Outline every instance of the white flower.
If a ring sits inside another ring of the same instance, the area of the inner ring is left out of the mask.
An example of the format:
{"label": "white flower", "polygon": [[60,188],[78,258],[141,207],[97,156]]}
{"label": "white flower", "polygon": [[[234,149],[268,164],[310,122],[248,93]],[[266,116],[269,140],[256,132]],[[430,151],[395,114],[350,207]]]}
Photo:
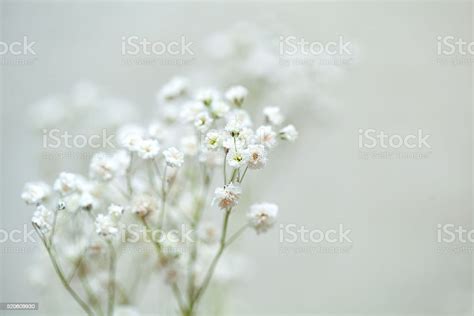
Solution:
{"label": "white flower", "polygon": [[65,172],[61,172],[59,176],[54,183],[53,187],[55,191],[59,192],[62,195],[66,195],[74,192],[78,189],[79,181],[77,175],[70,173]]}
{"label": "white flower", "polygon": [[254,138],[254,134],[253,130],[247,127],[244,127],[239,134],[238,139],[239,140],[244,144],[251,144]]}
{"label": "white flower", "polygon": [[38,205],[36,210],[33,215],[32,219],[32,223],[38,227],[41,231],[42,233],[46,233],[50,231],[52,227],[53,218],[54,216],[53,212],[42,205]]}
{"label": "white flower", "polygon": [[96,208],[98,204],[98,203],[97,199],[88,192],[86,192],[82,194],[79,200],[79,205],[82,209],[90,211],[91,210]]}
{"label": "white flower", "polygon": [[150,159],[154,158],[158,155],[160,147],[158,141],[151,139],[143,139],[139,144],[137,150],[138,156],[143,159]]}
{"label": "white flower", "polygon": [[109,205],[108,210],[108,214],[113,221],[118,222],[121,218],[124,212],[124,207],[120,205],[114,204],[113,203]]}
{"label": "white flower", "polygon": [[213,116],[217,118],[221,118],[223,117],[229,112],[230,108],[228,104],[224,102],[220,101],[216,101],[212,103],[210,111]]}
{"label": "white flower", "polygon": [[261,203],[257,204],[254,204],[251,206],[247,216],[250,225],[255,229],[258,234],[265,232],[273,226],[275,222],[278,211],[278,206],[274,204],[270,203]]}
{"label": "white flower", "polygon": [[132,125],[126,125],[122,127],[117,131],[117,140],[119,145],[133,152],[137,150],[139,145],[143,139],[145,132],[140,126]]}
{"label": "white flower", "polygon": [[249,160],[249,152],[246,150],[238,150],[236,151],[235,149],[231,148],[227,156],[227,161],[229,165],[233,168],[237,169],[246,164]]}
{"label": "white flower", "polygon": [[97,179],[103,181],[108,181],[112,179],[115,175],[117,168],[116,160],[112,157],[109,156],[104,153],[98,153],[93,156],[91,161],[89,170],[89,174],[92,179]]}
{"label": "white flower", "polygon": [[108,239],[117,236],[119,232],[118,226],[116,222],[110,217],[112,216],[102,214],[98,214],[96,218],[95,224],[96,228],[96,233],[103,237]]}
{"label": "white flower", "polygon": [[261,144],[268,148],[273,148],[276,144],[276,134],[273,130],[271,126],[266,125],[258,128],[256,132],[255,136],[257,143]]}
{"label": "white flower", "polygon": [[184,94],[187,88],[188,83],[186,79],[181,77],[175,77],[162,87],[157,96],[158,100],[159,101],[164,100],[168,100],[166,101],[172,100]]}
{"label": "white flower", "polygon": [[120,150],[113,154],[112,158],[116,167],[116,175],[125,175],[126,172],[130,165],[131,161],[130,153],[125,150]]}
{"label": "white flower", "polygon": [[211,130],[206,134],[205,141],[206,148],[210,150],[216,150],[220,145],[222,141],[222,136],[220,132],[216,130]]}
{"label": "white flower", "polygon": [[204,89],[197,92],[196,97],[197,100],[202,102],[205,106],[209,106],[215,101],[219,99],[219,94],[215,89],[212,88],[208,89]]}
{"label": "white flower", "polygon": [[148,128],[148,135],[152,138],[161,141],[163,141],[166,135],[166,130],[163,126],[163,125],[157,122],[153,122],[155,123],[150,124]]}
{"label": "white flower", "polygon": [[248,94],[248,90],[245,87],[241,86],[232,86],[225,94],[226,98],[230,101],[234,103],[235,105],[240,107],[243,103]]}
{"label": "white flower", "polygon": [[293,125],[289,125],[281,129],[279,133],[281,139],[286,140],[292,142],[296,140],[298,136],[298,133],[296,129]]}
{"label": "white flower", "polygon": [[43,182],[29,182],[25,184],[21,197],[27,204],[36,204],[40,203],[46,199],[50,194],[51,193],[51,189],[48,184],[47,184]]}
{"label": "white flower", "polygon": [[238,204],[239,199],[241,194],[241,187],[237,184],[231,183],[223,187],[219,187],[215,189],[214,196],[215,194],[212,204],[216,204],[222,209],[231,208]]}
{"label": "white flower", "polygon": [[199,113],[206,111],[206,107],[200,102],[196,102],[194,101],[192,102],[188,102],[184,104],[180,113],[181,120],[185,123],[189,123],[194,121]]}
{"label": "white flower", "polygon": [[191,135],[190,136],[186,136],[181,139],[181,148],[185,155],[192,156],[196,155],[199,149],[198,144],[198,142],[195,136]]}
{"label": "white flower", "polygon": [[242,109],[232,109],[234,110],[230,111],[226,117],[227,122],[234,120],[239,121],[243,128],[244,127],[251,127],[252,125],[252,121],[250,116],[248,112]]}
{"label": "white flower", "polygon": [[236,137],[239,136],[240,133],[244,127],[241,120],[234,118],[230,120],[226,123],[225,129],[228,133],[229,132],[232,137]]}
{"label": "white flower", "polygon": [[200,112],[196,117],[194,122],[194,126],[202,133],[206,132],[210,127],[213,121],[212,119],[207,112]]}
{"label": "white flower", "polygon": [[135,197],[132,205],[132,212],[136,214],[141,217],[143,217],[152,212],[156,211],[157,209],[157,202],[154,198],[149,195],[143,194],[145,195],[140,195]]}
{"label": "white flower", "polygon": [[209,150],[205,147],[204,146],[201,150],[199,158],[200,161],[207,164],[210,167],[215,167],[222,166],[223,162],[223,157],[221,152],[220,152]]}
{"label": "white flower", "polygon": [[112,316],[140,316],[140,314],[137,308],[133,306],[129,305],[119,305],[115,307],[114,315]]}
{"label": "white flower", "polygon": [[174,147],[171,147],[163,152],[167,165],[171,167],[177,168],[181,167],[184,162],[184,154],[180,151]]}
{"label": "white flower", "polygon": [[266,121],[273,125],[280,125],[284,120],[284,116],[281,114],[280,109],[281,108],[275,107],[266,107],[263,109],[263,113]]}
{"label": "white flower", "polygon": [[248,165],[250,169],[260,169],[264,167],[267,161],[267,154],[264,146],[262,145],[249,145],[248,148],[248,152],[249,158]]}

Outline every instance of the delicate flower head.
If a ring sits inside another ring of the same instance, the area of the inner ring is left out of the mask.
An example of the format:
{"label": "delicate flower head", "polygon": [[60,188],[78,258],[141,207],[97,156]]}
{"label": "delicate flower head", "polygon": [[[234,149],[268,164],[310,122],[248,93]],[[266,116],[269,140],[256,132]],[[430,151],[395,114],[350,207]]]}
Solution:
{"label": "delicate flower head", "polygon": [[139,157],[143,159],[151,159],[155,158],[158,154],[160,149],[158,141],[157,141],[153,139],[144,139],[139,143],[137,151]]}
{"label": "delicate flower head", "polygon": [[181,167],[184,162],[184,154],[180,151],[174,147],[171,147],[163,152],[167,165],[171,167],[177,168]]}
{"label": "delicate flower head", "polygon": [[225,116],[229,112],[230,108],[228,104],[222,101],[214,101],[211,106],[210,111],[214,118],[221,118]]}
{"label": "delicate flower head", "polygon": [[248,94],[248,90],[245,87],[241,86],[234,86],[227,90],[225,94],[226,98],[237,106],[240,107],[243,103]]}
{"label": "delicate flower head", "polygon": [[244,126],[241,120],[235,118],[228,121],[225,127],[225,130],[233,137],[238,137]]}
{"label": "delicate flower head", "polygon": [[170,101],[180,96],[185,94],[188,85],[188,81],[184,78],[180,77],[175,77],[168,82],[168,83],[163,86],[159,92],[157,97],[159,101],[162,100]]}
{"label": "delicate flower head", "polygon": [[248,150],[235,150],[232,147],[227,155],[227,161],[229,165],[233,168],[237,169],[241,167],[246,164],[249,160],[249,154]]}
{"label": "delicate flower head", "polygon": [[112,238],[117,236],[119,232],[119,228],[118,227],[117,222],[114,221],[111,216],[102,214],[98,214],[96,218],[95,224],[96,226],[96,233],[105,238],[108,239]]}
{"label": "delicate flower head", "polygon": [[103,181],[108,181],[112,179],[115,175],[118,166],[115,160],[110,156],[104,153],[98,153],[93,156],[90,165],[89,170],[89,174],[91,178]]}
{"label": "delicate flower head", "polygon": [[258,203],[251,206],[247,216],[250,226],[254,227],[258,234],[265,232],[273,226],[275,222],[278,211],[278,207],[276,204],[268,203]]}
{"label": "delicate flower head", "polygon": [[205,141],[206,148],[210,150],[215,150],[221,145],[222,141],[222,136],[220,132],[216,130],[211,130],[206,134]]}
{"label": "delicate flower head", "polygon": [[206,107],[200,102],[192,101],[184,104],[181,110],[180,115],[181,118],[184,123],[189,123],[194,122],[198,114],[202,112],[206,111]]}
{"label": "delicate flower head", "polygon": [[140,195],[136,197],[135,198],[132,204],[132,212],[136,214],[141,217],[143,217],[149,214],[150,213],[157,211],[157,202],[152,196],[144,194],[145,195]]}
{"label": "delicate flower head", "polygon": [[50,231],[52,227],[51,225],[52,225],[54,214],[51,210],[42,205],[38,205],[35,212],[34,213],[32,219],[32,223],[38,227],[42,233],[46,233]]}
{"label": "delicate flower head", "polygon": [[291,124],[283,128],[279,131],[279,135],[281,139],[293,142],[297,139],[298,135],[296,128],[292,125]]}
{"label": "delicate flower head", "polygon": [[108,214],[113,221],[118,222],[121,218],[124,212],[124,207],[120,205],[114,204],[113,203],[109,205],[108,210]]}
{"label": "delicate flower head", "polygon": [[241,194],[241,187],[237,184],[231,183],[222,187],[217,187],[214,193],[214,198],[212,202],[213,205],[216,204],[222,209],[231,208],[238,204],[239,199]]}
{"label": "delicate flower head", "polygon": [[194,123],[195,128],[202,133],[206,132],[210,127],[213,121],[213,120],[209,115],[207,112],[200,112],[196,117]]}
{"label": "delicate flower head", "polygon": [[199,149],[198,145],[198,141],[194,135],[188,135],[190,136],[186,136],[181,139],[181,148],[185,155],[189,156],[193,156],[196,155]]}
{"label": "delicate flower head", "polygon": [[276,144],[277,140],[276,139],[276,134],[273,130],[271,126],[265,125],[258,128],[255,135],[256,141],[258,143],[263,145],[268,148],[273,148]]}
{"label": "delicate flower head", "polygon": [[51,189],[48,184],[40,181],[38,182],[29,182],[25,184],[21,197],[27,204],[37,204],[42,202],[50,195],[51,191]]}
{"label": "delicate flower head", "polygon": [[139,126],[135,125],[125,125],[118,129],[117,134],[117,140],[119,145],[123,147],[132,152],[137,151],[139,145],[143,139],[145,133],[144,129]]}
{"label": "delicate flower head", "polygon": [[85,192],[81,194],[79,201],[79,206],[83,209],[89,211],[96,208],[98,204],[98,202],[96,198],[91,194],[89,192]]}
{"label": "delicate flower head", "polygon": [[54,190],[58,192],[62,195],[66,195],[75,192],[78,188],[79,184],[79,180],[77,176],[77,175],[71,173],[65,172],[61,172],[59,176],[55,181],[53,186]]}
{"label": "delicate flower head", "polygon": [[153,122],[155,123],[151,123],[148,127],[148,135],[153,139],[155,139],[159,141],[163,141],[166,135],[166,130],[163,125],[158,122]]}
{"label": "delicate flower head", "polygon": [[248,148],[248,154],[249,158],[248,163],[249,168],[254,169],[260,169],[264,167],[267,161],[267,153],[264,146],[262,145],[256,144],[258,145],[249,145]]}
{"label": "delicate flower head", "polygon": [[226,116],[227,123],[233,120],[239,121],[241,126],[244,127],[251,127],[252,125],[252,121],[250,116],[248,112],[242,109],[233,109],[233,110],[229,112]]}
{"label": "delicate flower head", "polygon": [[196,99],[201,102],[206,106],[210,106],[213,102],[219,99],[219,94],[216,90],[211,88],[212,89],[205,89],[198,91],[198,93],[196,95]]}
{"label": "delicate flower head", "polygon": [[284,120],[284,116],[282,115],[279,107],[266,107],[263,109],[263,113],[265,117],[266,122],[267,122],[273,125],[280,125]]}

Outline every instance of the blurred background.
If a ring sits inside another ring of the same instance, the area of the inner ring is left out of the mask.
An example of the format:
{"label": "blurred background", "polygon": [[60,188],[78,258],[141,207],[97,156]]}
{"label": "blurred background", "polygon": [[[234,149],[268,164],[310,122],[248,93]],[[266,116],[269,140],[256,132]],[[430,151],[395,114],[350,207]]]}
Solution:
{"label": "blurred background", "polygon": [[[152,116],[159,115],[155,96],[159,88],[175,76],[187,76],[194,87],[213,86],[224,89],[239,82],[249,87],[249,107],[278,105],[300,131],[298,142],[276,153],[270,166],[249,181],[259,188],[258,199],[274,201],[280,205],[279,223],[320,230],[336,229],[341,225],[350,230],[350,243],[285,242],[285,229],[279,226],[257,239],[249,233],[237,246],[246,259],[245,274],[229,288],[228,315],[473,315],[472,270],[472,242],[438,243],[439,225],[450,224],[472,230],[472,65],[474,55],[456,50],[451,54],[439,54],[440,37],[450,36],[472,42],[472,2],[275,2],[110,2],[3,1],[1,12],[2,42],[22,41],[25,36],[33,43],[34,55],[2,55],[1,74],[1,228],[5,230],[20,229],[31,220],[32,210],[21,201],[20,195],[25,182],[44,178],[51,182],[61,170],[86,173],[89,155],[73,150],[43,148],[42,128],[54,126],[72,133],[92,134],[100,127],[112,131],[125,122],[149,123]],[[39,243],[16,244],[6,241],[1,244],[0,302],[39,302],[41,315],[62,314],[49,309],[48,297],[31,283],[30,272]],[[368,148],[360,146],[361,132],[369,129],[404,136],[418,133],[429,134],[429,148]],[[123,55],[124,40],[134,36],[167,43],[185,38],[192,52],[178,55]],[[351,54],[332,56],[313,54],[285,54],[285,40],[290,37],[321,43],[349,41]],[[97,88],[104,97],[100,107],[78,110],[55,104],[50,98],[83,96]],[[146,315],[153,313],[154,293],[147,293],[141,312]]]}

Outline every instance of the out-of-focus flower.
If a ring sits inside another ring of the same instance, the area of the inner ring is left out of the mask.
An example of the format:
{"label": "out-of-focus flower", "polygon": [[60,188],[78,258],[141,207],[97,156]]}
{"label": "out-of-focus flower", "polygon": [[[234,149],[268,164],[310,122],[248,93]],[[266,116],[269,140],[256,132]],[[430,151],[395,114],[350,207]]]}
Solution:
{"label": "out-of-focus flower", "polygon": [[204,89],[197,92],[196,97],[197,100],[201,102],[206,106],[210,106],[213,102],[214,101],[219,100],[220,96],[217,90],[212,88],[207,88],[209,89]]}
{"label": "out-of-focus flower", "polygon": [[226,98],[237,106],[240,107],[243,103],[248,94],[248,90],[245,87],[241,86],[232,86],[225,94]]}
{"label": "out-of-focus flower", "polygon": [[200,112],[196,117],[194,123],[195,128],[202,133],[206,132],[210,127],[213,121],[212,119],[207,112]]}
{"label": "out-of-focus flower", "polygon": [[248,154],[249,158],[248,163],[249,168],[254,169],[260,169],[264,167],[267,161],[267,154],[264,145],[260,145],[256,144],[258,145],[249,145],[248,148]]}
{"label": "out-of-focus flower", "polygon": [[214,118],[221,118],[225,116],[229,112],[230,108],[228,104],[222,101],[214,101],[211,106],[211,107],[210,111]]}
{"label": "out-of-focus flower", "polygon": [[298,136],[298,133],[296,129],[292,124],[289,125],[285,127],[280,130],[279,135],[281,139],[286,140],[292,142],[296,140]]}
{"label": "out-of-focus flower", "polygon": [[198,142],[195,136],[191,135],[190,136],[186,136],[181,139],[181,148],[185,155],[192,156],[196,155],[199,149],[198,144]]}
{"label": "out-of-focus flower", "polygon": [[98,153],[93,156],[91,161],[89,170],[89,174],[91,178],[103,181],[108,181],[112,179],[115,175],[117,168],[116,160],[112,157],[104,153]]}
{"label": "out-of-focus flower", "polygon": [[102,214],[98,214],[95,221],[96,229],[97,234],[107,239],[117,236],[119,232],[119,229],[116,222],[110,217],[112,216]]}
{"label": "out-of-focus flower", "polygon": [[280,125],[284,120],[284,116],[282,115],[279,107],[266,107],[263,109],[263,113],[267,122],[273,125]]}
{"label": "out-of-focus flower", "polygon": [[249,225],[255,229],[258,234],[266,232],[269,229],[274,225],[278,211],[278,207],[276,204],[268,203],[258,203],[251,206],[249,211],[247,215],[249,221]]}
{"label": "out-of-focus flower", "polygon": [[145,194],[138,196],[134,198],[134,200],[132,204],[132,212],[136,214],[141,217],[143,217],[149,214],[150,213],[157,211],[157,203],[156,199],[149,195]]}
{"label": "out-of-focus flower", "polygon": [[121,218],[124,212],[124,207],[120,205],[114,204],[113,203],[109,205],[108,210],[108,214],[111,218],[113,221],[118,222]]}
{"label": "out-of-focus flower", "polygon": [[34,213],[32,219],[32,223],[38,227],[42,233],[46,233],[50,231],[52,227],[53,217],[54,216],[53,212],[44,206],[42,205],[38,205],[35,212]]}
{"label": "out-of-focus flower", "polygon": [[264,126],[260,126],[256,131],[255,135],[256,141],[257,143],[261,144],[270,149],[274,147],[275,146],[277,142],[276,138],[276,134],[273,130],[271,126],[265,125]]}
{"label": "out-of-focus flower", "polygon": [[55,191],[59,192],[62,195],[66,195],[75,192],[78,188],[79,180],[77,176],[77,175],[71,173],[65,172],[61,172],[55,182],[53,187]]}
{"label": "out-of-focus flower", "polygon": [[211,204],[216,204],[222,209],[231,208],[238,204],[239,199],[241,194],[241,187],[237,184],[231,183],[225,186],[216,188],[214,194],[214,198]]}
{"label": "out-of-focus flower", "polygon": [[157,96],[158,101],[165,100],[165,101],[169,101],[177,98],[185,94],[188,84],[188,80],[182,77],[175,77],[162,87]]}
{"label": "out-of-focus flower", "polygon": [[167,165],[171,167],[177,168],[181,167],[184,162],[184,154],[180,151],[174,147],[171,147],[163,152]]}
{"label": "out-of-focus flower", "polygon": [[152,159],[156,157],[158,155],[160,148],[158,141],[153,139],[143,139],[138,145],[137,153],[140,158],[145,159]]}
{"label": "out-of-focus flower", "polygon": [[51,189],[48,184],[47,184],[43,182],[39,181],[37,182],[29,182],[25,184],[21,197],[27,204],[37,204],[42,202],[50,195],[51,191]]}
{"label": "out-of-focus flower", "polygon": [[144,129],[138,126],[134,125],[126,125],[122,127],[117,131],[117,140],[119,145],[133,152],[138,150],[139,145],[143,139],[145,133]]}

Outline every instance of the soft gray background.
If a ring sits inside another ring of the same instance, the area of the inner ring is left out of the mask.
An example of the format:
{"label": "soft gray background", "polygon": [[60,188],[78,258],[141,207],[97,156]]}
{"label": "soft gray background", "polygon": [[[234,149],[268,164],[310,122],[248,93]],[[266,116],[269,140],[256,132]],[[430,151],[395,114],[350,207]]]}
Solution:
{"label": "soft gray background", "polygon": [[[37,42],[38,59],[30,66],[1,66],[2,72],[1,225],[5,230],[19,227],[30,220],[31,209],[24,206],[19,197],[24,182],[39,176],[36,155],[41,139],[32,135],[24,113],[27,105],[50,93],[66,91],[81,78],[92,79],[113,94],[126,97],[146,108],[153,106],[155,90],[172,75],[186,70],[176,66],[154,67],[128,67],[121,64],[120,37],[127,33],[161,39],[173,39],[184,34],[198,45],[210,32],[225,28],[242,19],[264,23],[266,17],[274,15],[297,36],[312,39],[330,39],[340,34],[356,43],[360,49],[358,60],[329,93],[337,105],[333,118],[321,126],[307,120],[297,144],[259,178],[272,175],[265,197],[280,203],[281,222],[329,229],[341,223],[352,229],[353,245],[349,252],[342,254],[283,255],[279,252],[278,229],[256,240],[247,235],[241,246],[255,263],[251,277],[235,289],[232,301],[234,314],[428,315],[472,315],[472,256],[468,253],[454,254],[439,253],[436,241],[436,225],[447,223],[472,227],[472,72],[471,65],[454,66],[438,64],[436,52],[436,36],[453,35],[472,41],[472,4],[468,2],[407,2],[267,3],[127,3],[32,3],[11,1],[3,4],[1,22],[3,40],[10,41],[27,35]],[[432,150],[427,159],[366,160],[359,158],[358,133],[359,128],[374,128],[403,134],[422,129],[431,135]],[[24,275],[24,268],[31,264],[31,251],[23,254],[1,254],[1,301],[37,301],[40,297],[29,286]]]}

